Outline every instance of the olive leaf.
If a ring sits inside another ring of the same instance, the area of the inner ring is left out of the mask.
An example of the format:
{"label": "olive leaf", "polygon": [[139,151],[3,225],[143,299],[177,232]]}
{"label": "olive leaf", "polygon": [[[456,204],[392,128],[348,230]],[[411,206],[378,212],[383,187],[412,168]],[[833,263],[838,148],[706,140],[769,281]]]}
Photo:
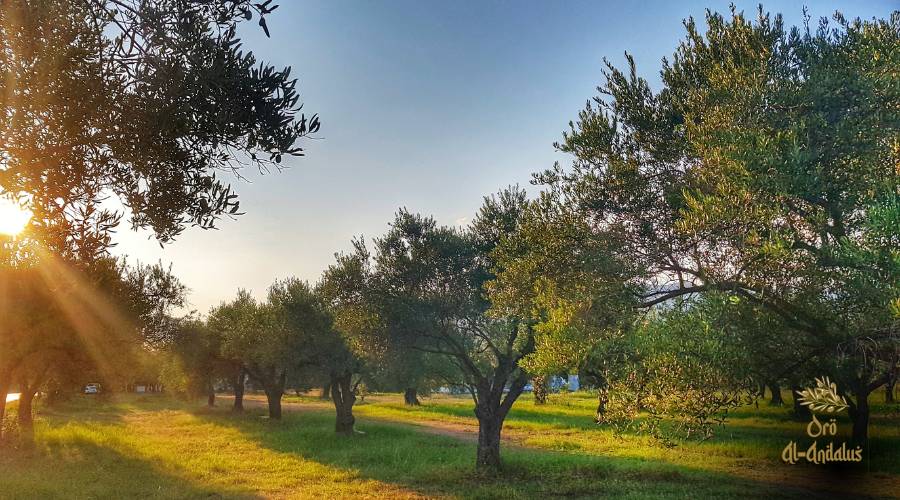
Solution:
{"label": "olive leaf", "polygon": [[799,400],[801,405],[808,406],[813,411],[820,411],[828,413],[836,413],[848,408],[849,406],[845,398],[837,393],[837,387],[827,376],[820,379],[816,378],[816,388],[808,388],[802,391],[798,391]]}

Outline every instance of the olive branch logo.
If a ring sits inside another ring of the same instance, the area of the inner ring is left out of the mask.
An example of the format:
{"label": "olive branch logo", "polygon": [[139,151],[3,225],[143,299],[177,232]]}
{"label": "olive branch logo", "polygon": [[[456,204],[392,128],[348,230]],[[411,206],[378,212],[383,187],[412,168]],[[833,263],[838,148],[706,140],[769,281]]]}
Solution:
{"label": "olive branch logo", "polygon": [[848,408],[849,406],[845,398],[837,393],[837,385],[830,381],[828,377],[825,376],[820,379],[816,378],[816,388],[808,388],[802,391],[798,391],[800,405],[808,406],[813,411],[820,411],[828,413],[836,413]]}

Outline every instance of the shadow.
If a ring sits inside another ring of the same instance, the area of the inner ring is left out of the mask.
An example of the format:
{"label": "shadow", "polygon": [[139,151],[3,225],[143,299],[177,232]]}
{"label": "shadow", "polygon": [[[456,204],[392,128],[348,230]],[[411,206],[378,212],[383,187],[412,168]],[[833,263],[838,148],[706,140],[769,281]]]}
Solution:
{"label": "shadow", "polygon": [[32,449],[8,451],[0,458],[0,497],[5,498],[166,498],[218,498],[251,499],[263,498],[250,491],[206,485],[184,478],[151,461],[138,458],[83,437],[76,437],[63,441],[42,442]]}
{"label": "shadow", "polygon": [[[788,395],[785,407],[756,407],[749,405],[730,411],[726,425],[715,428],[713,436],[707,440],[685,439],[678,442],[683,449],[700,454],[726,451],[736,458],[744,458],[751,452],[777,460],[786,444],[792,440],[809,445],[806,430],[807,420],[799,421],[794,418]],[[564,434],[583,435],[593,433],[608,435],[613,431],[609,425],[595,423],[589,409],[575,406],[557,408],[549,405],[536,408],[527,401],[523,405],[516,402],[505,421],[504,429],[540,434],[545,429],[561,430]],[[900,417],[889,405],[874,406],[870,424],[871,439],[865,450],[863,465],[840,468],[857,471],[900,474],[900,432],[896,423]],[[427,401],[417,408],[391,402],[378,405],[401,415],[440,415],[466,419],[475,425],[472,406],[465,404],[460,400],[445,404]],[[834,442],[850,441],[852,424],[846,414],[836,415],[839,432],[834,438]],[[574,442],[560,442],[558,450],[588,452]],[[645,435],[633,430],[626,430],[621,436],[641,438]]]}
{"label": "shadow", "polygon": [[293,454],[331,467],[356,471],[364,477],[396,485],[428,496],[447,495],[471,498],[605,497],[678,498],[832,498],[827,493],[763,481],[747,480],[730,475],[651,459],[613,457],[510,447],[503,450],[504,470],[497,475],[479,475],[474,472],[475,444],[464,440],[431,434],[359,417],[357,427],[365,434],[349,437],[334,435],[334,415],[324,411],[286,412],[282,422],[268,422],[260,418],[263,412],[254,408],[241,417],[224,410],[205,410],[194,413],[205,420],[237,428],[242,435],[269,449],[286,454]]}
{"label": "shadow", "polygon": [[[567,408],[566,413],[553,412],[546,410],[529,409],[529,407],[516,403],[511,409],[506,421],[510,423],[527,423],[561,428],[590,430],[597,428],[597,424],[593,422],[593,414],[588,411],[583,412],[577,407]],[[394,403],[381,403],[379,407],[388,408],[399,413],[442,415],[470,419],[474,420],[474,406],[468,402],[461,404],[457,402],[449,405],[434,401],[425,400],[421,405],[412,407]]]}
{"label": "shadow", "polygon": [[[765,476],[745,478],[697,464],[675,464],[659,458],[610,456],[504,446],[504,470],[495,476],[474,473],[475,444],[469,441],[430,433],[394,422],[384,422],[362,416],[356,426],[366,434],[348,437],[334,434],[334,412],[327,408],[285,412],[284,421],[268,421],[264,408],[250,408],[243,414],[232,414],[228,405],[210,409],[157,396],[125,398],[109,402],[79,401],[43,416],[38,449],[0,458],[0,496],[65,498],[74,493],[81,497],[156,498],[247,498],[300,495],[340,498],[367,496],[408,497],[417,495],[473,498],[602,497],[655,498],[830,498],[828,491]],[[831,470],[808,468],[809,481],[828,483]],[[537,418],[525,408],[524,418]]]}

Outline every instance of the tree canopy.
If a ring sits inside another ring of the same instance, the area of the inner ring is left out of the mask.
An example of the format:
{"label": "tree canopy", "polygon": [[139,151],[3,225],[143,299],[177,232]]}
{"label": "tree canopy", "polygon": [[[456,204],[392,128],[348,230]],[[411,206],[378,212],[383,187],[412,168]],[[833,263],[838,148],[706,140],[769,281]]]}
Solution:
{"label": "tree canopy", "polygon": [[[760,12],[755,22],[733,9],[731,17],[709,12],[703,34],[692,19],[686,22],[687,36],[661,71],[663,87],[656,92],[638,75],[632,57],[624,71],[607,64],[606,81],[557,147],[574,157],[571,170],[558,166],[537,176],[596,232],[619,242],[613,254],[631,273],[623,283],[639,286],[636,297],[644,308],[697,293],[728,292],[778,315],[788,328],[817,347],[804,353],[807,360],[827,361],[845,389],[854,393],[859,406],[854,435],[864,439],[868,394],[896,365],[898,284],[900,280],[900,259],[896,251],[900,224],[898,158],[897,72],[900,14],[886,20],[850,21],[838,16],[815,27],[785,29],[781,17]],[[789,344],[795,336],[786,332],[783,339]]]}
{"label": "tree canopy", "polygon": [[318,116],[305,117],[290,68],[278,69],[258,60],[252,52],[242,48],[236,26],[256,15],[265,30],[264,16],[277,8],[268,2],[218,0],[207,2],[112,0],[11,1],[0,12],[0,62],[5,76],[0,84],[4,114],[0,124],[0,194],[23,203],[34,213],[32,230],[58,251],[87,259],[99,256],[111,243],[110,234],[126,212],[103,202],[112,197],[127,209],[132,227],[150,228],[161,242],[169,241],[190,225],[211,228],[219,217],[239,214],[238,199],[220,173],[231,172],[239,176],[251,165],[262,171],[281,163],[283,156],[303,154],[297,140],[319,129]]}

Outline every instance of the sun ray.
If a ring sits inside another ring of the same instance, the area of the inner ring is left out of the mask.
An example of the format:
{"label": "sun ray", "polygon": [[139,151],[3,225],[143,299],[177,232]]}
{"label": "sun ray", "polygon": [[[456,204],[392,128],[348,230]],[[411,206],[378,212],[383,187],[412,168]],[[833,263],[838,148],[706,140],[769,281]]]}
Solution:
{"label": "sun ray", "polygon": [[43,249],[39,252],[41,257],[38,268],[47,286],[54,290],[53,295],[55,302],[65,316],[69,325],[79,337],[88,354],[94,361],[100,372],[107,376],[114,376],[118,364],[111,360],[122,361],[128,357],[130,349],[140,344],[134,333],[138,330],[135,323],[122,312],[117,304],[94,286],[81,272],[66,263],[51,252]]}

